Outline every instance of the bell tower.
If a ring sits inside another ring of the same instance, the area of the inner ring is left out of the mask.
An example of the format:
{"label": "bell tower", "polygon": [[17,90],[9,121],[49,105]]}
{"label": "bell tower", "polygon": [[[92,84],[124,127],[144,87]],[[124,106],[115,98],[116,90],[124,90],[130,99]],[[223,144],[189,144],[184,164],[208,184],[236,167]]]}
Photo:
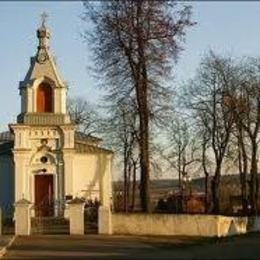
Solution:
{"label": "bell tower", "polygon": [[42,21],[40,26],[37,31],[38,45],[36,55],[31,58],[30,67],[23,81],[20,82],[19,87],[21,99],[21,112],[18,116],[17,121],[19,123],[34,124],[55,124],[57,125],[71,122],[66,110],[66,103],[67,87],[60,77],[59,73],[58,73],[54,59],[50,52],[49,48],[50,32],[46,25],[46,19],[47,15],[43,12],[42,17]]}
{"label": "bell tower", "polygon": [[[59,74],[53,57],[49,49],[50,32],[46,25],[46,14],[43,14],[40,26],[37,30],[38,46],[35,54],[30,61],[30,66],[23,81],[19,82],[19,91],[21,99],[21,110],[17,118],[16,124],[10,124],[9,127],[14,136],[14,145],[13,150],[15,181],[15,201],[22,199],[27,199],[35,205],[35,209],[42,211],[38,214],[49,215],[57,215],[62,214],[62,210],[56,202],[64,200],[66,194],[72,194],[73,185],[72,181],[73,163],[75,148],[75,126],[71,122],[66,106],[67,86],[62,80]],[[40,208],[40,205],[45,205],[45,208]]]}

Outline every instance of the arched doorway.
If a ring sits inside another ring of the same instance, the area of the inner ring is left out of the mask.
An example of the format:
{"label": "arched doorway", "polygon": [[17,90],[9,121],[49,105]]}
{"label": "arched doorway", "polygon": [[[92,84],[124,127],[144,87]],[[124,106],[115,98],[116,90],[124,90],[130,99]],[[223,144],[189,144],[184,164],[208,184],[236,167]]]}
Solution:
{"label": "arched doorway", "polygon": [[53,94],[52,87],[47,83],[44,82],[40,84],[37,89],[37,112],[40,113],[49,113],[53,112]]}

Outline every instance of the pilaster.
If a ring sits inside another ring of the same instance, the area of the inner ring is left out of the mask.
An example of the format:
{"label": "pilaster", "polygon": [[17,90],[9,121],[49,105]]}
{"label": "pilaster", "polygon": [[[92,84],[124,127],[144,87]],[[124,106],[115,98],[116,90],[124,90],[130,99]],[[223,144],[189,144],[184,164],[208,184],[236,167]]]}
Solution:
{"label": "pilaster", "polygon": [[23,198],[30,199],[29,196],[30,196],[29,189],[29,171],[28,167],[29,161],[30,156],[29,151],[23,150],[13,150],[14,158],[15,179],[15,201],[18,201]]}
{"label": "pilaster", "polygon": [[98,163],[100,166],[100,195],[101,205],[106,207],[110,208],[112,203],[112,184],[111,180],[112,168],[112,163],[113,155],[100,154],[99,157]]}
{"label": "pilaster", "polygon": [[75,153],[74,149],[64,149],[63,152],[63,156],[64,166],[63,164],[64,172],[65,192],[65,196],[68,195],[72,195],[73,193],[73,169],[74,153]]}

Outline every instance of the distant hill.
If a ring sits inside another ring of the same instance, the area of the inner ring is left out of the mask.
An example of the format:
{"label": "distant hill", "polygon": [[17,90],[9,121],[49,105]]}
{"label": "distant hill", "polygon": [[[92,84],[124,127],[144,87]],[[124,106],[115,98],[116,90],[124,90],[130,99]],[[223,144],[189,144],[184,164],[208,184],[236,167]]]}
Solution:
{"label": "distant hill", "polygon": [[[173,189],[173,190],[178,188],[178,179],[155,179],[151,180],[151,190],[168,190]],[[237,174],[234,174],[230,175],[222,175],[221,178],[221,185],[225,184],[233,186],[239,187],[240,182],[239,175]],[[204,191],[204,184],[205,178],[201,177],[202,178],[197,178],[192,180],[192,188],[195,190],[200,191]],[[115,181],[113,184],[115,188],[120,189],[124,186],[122,181]],[[137,188],[139,184],[139,181],[137,181]],[[260,174],[258,176],[260,179]],[[211,176],[210,179],[212,178]]]}
{"label": "distant hill", "polygon": [[[240,195],[241,197],[240,179],[238,174],[234,174],[232,175],[222,175],[220,185],[220,207],[223,212],[230,212],[231,209],[234,202],[239,205],[241,202]],[[151,191],[150,196],[151,198],[152,208],[155,209],[158,202],[162,198],[166,199],[170,193],[174,192],[175,193],[179,192],[178,179],[152,179],[151,182]],[[198,193],[203,195],[205,191],[204,186],[205,178],[197,178],[193,179],[191,185],[186,186],[188,192],[190,191],[193,195]],[[115,196],[114,198],[114,202],[117,208],[122,210],[123,206],[123,197],[121,192],[123,191],[123,181],[117,181],[113,183],[113,190],[115,195],[121,194],[122,198]],[[140,199],[138,187],[139,185],[139,180],[136,185],[137,189],[135,195],[135,208],[140,210]],[[130,187],[130,197],[132,200],[132,191]],[[209,191],[210,189],[210,182],[209,184]],[[257,176],[260,177],[260,175]]]}

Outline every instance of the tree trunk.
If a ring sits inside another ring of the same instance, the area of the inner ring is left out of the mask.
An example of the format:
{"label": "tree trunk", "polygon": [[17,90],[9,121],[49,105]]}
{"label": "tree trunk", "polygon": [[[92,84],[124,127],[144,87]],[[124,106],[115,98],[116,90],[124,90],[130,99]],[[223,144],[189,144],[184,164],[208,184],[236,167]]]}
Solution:
{"label": "tree trunk", "polygon": [[123,209],[126,213],[128,205],[126,204],[128,204],[127,199],[127,194],[128,184],[127,169],[127,159],[125,154],[124,157],[124,185],[123,200],[124,198],[123,203]]}
{"label": "tree trunk", "polygon": [[220,180],[221,170],[221,166],[218,162],[216,166],[215,174],[211,182],[212,196],[212,201],[213,205],[212,209],[212,213],[217,214],[219,214],[220,206],[219,204],[220,200],[220,193],[219,188]]}
{"label": "tree trunk", "polygon": [[127,195],[126,193],[127,197],[127,211],[129,211],[130,203],[130,194],[131,182],[131,178],[132,166],[130,161],[128,158],[128,169],[127,184]]}
{"label": "tree trunk", "polygon": [[140,135],[139,141],[140,157],[140,167],[141,171],[140,186],[140,191],[141,207],[144,212],[151,212],[150,203],[150,169],[149,146],[149,114],[147,102],[147,83],[142,84],[141,90],[138,86],[137,91],[139,109]]}
{"label": "tree trunk", "polygon": [[136,163],[137,162],[133,161],[133,178],[132,193],[132,211],[134,211],[135,207],[135,202],[136,186]]}
{"label": "tree trunk", "polygon": [[239,129],[238,143],[239,169],[240,178],[241,194],[241,199],[243,211],[243,215],[246,215],[248,210],[247,189],[247,180],[246,182],[247,170],[248,166],[247,165],[247,157],[245,147],[243,140],[242,129]]}
{"label": "tree trunk", "polygon": [[258,197],[258,185],[257,166],[257,143],[254,141],[256,140],[251,140],[252,144],[252,148],[251,163],[250,176],[251,174],[250,187],[250,198],[251,210],[252,214],[256,214],[258,209],[257,201]]}
{"label": "tree trunk", "polygon": [[209,211],[209,201],[208,197],[209,197],[208,191],[209,175],[207,172],[205,175],[205,213],[208,213]]}
{"label": "tree trunk", "polygon": [[[150,162],[149,151],[150,153],[149,144],[149,118],[148,95],[148,78],[146,68],[146,59],[145,54],[144,37],[141,23],[137,27],[138,33],[137,41],[138,47],[138,71],[140,74],[139,81],[136,85],[136,89],[138,109],[140,128],[140,136],[139,140],[140,154],[140,166],[141,170],[140,191],[141,207],[144,212],[151,212],[150,197]],[[142,6],[145,1],[137,1],[137,23],[139,24],[139,19],[142,18]]]}
{"label": "tree trunk", "polygon": [[204,185],[205,189],[205,213],[208,213],[209,211],[209,193],[208,195],[209,187],[208,188],[209,180],[209,172],[207,171],[206,158],[206,150],[207,140],[204,136],[203,138],[202,149],[202,165],[205,177],[205,181]]}
{"label": "tree trunk", "polygon": [[148,124],[147,115],[142,115],[142,113],[141,112],[140,119],[140,149],[140,161],[141,173],[140,194],[142,211],[149,212],[151,211],[150,204],[150,177],[149,179],[150,173],[149,143]]}
{"label": "tree trunk", "polygon": [[181,167],[181,153],[179,148],[178,150],[178,182],[180,194],[182,194],[182,182]]}

